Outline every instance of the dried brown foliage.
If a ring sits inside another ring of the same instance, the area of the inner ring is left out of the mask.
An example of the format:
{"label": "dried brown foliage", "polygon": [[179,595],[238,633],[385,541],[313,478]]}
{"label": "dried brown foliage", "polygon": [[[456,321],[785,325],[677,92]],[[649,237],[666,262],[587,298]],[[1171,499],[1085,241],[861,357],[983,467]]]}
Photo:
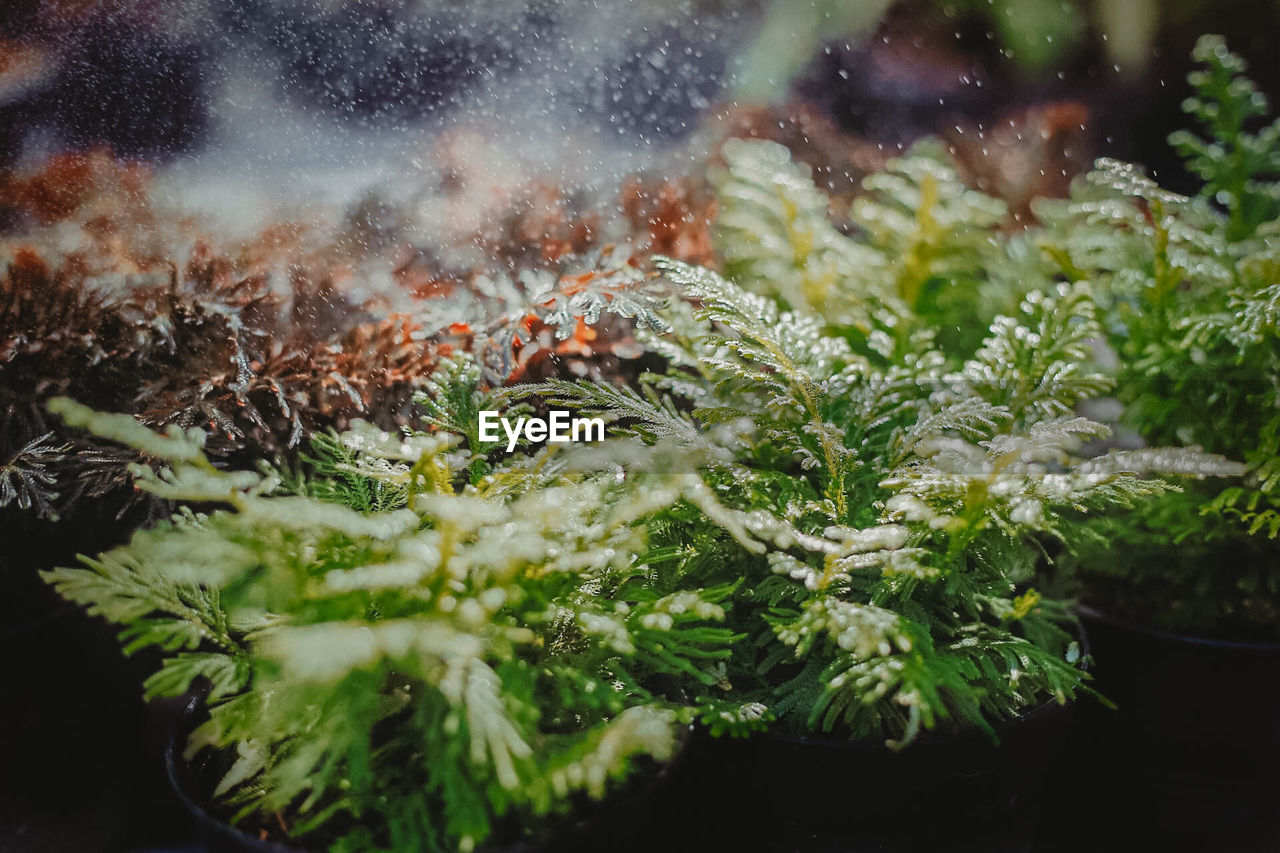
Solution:
{"label": "dried brown foliage", "polygon": [[[50,264],[33,247],[13,251],[0,269],[0,458],[7,458],[32,439],[59,426],[48,421],[43,408],[51,396],[66,395],[103,410],[132,412],[149,424],[199,426],[210,430],[210,453],[232,464],[295,449],[309,431],[344,426],[353,416],[372,419],[388,427],[407,421],[412,393],[434,364],[433,347],[414,320],[401,316],[375,318],[363,303],[345,295],[328,277],[314,278],[298,267],[286,276],[246,271],[246,264],[199,244],[182,267],[163,277],[143,277],[135,286],[103,291],[76,256]],[[91,483],[105,478],[119,486],[126,481],[121,467],[89,445],[81,445],[60,466],[58,491],[66,498],[102,490]],[[259,270],[265,257],[247,265]]]}
{"label": "dried brown foliage", "polygon": [[689,179],[648,179],[637,177],[624,182],[621,191],[621,208],[641,253],[670,256],[690,263],[709,265],[715,262],[711,231],[716,213],[716,200],[707,184]]}
{"label": "dried brown foliage", "polygon": [[973,126],[947,134],[946,139],[967,184],[1006,201],[1015,222],[1031,222],[1031,202],[1037,197],[1066,197],[1072,179],[1088,169],[1093,159],[1093,148],[1089,133],[1089,109],[1079,101],[1054,101],[1035,105],[1012,112],[986,127]]}
{"label": "dried brown foliage", "polygon": [[582,195],[548,183],[540,183],[532,186],[518,196],[496,229],[476,241],[487,257],[506,264],[511,269],[545,265],[567,257],[581,256],[598,244],[598,236],[601,232],[600,217]]}

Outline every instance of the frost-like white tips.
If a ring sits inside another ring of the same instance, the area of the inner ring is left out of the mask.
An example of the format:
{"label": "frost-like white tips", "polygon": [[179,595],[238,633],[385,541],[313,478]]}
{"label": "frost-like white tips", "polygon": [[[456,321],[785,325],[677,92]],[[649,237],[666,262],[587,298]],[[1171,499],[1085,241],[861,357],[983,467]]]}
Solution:
{"label": "frost-like white tips", "polygon": [[1136,450],[1113,451],[1085,462],[1075,470],[1080,476],[1106,478],[1124,474],[1141,475],[1166,475],[1198,478],[1211,477],[1239,477],[1246,473],[1246,466],[1217,454],[1206,453],[1198,448],[1145,448]]}
{"label": "frost-like white tips", "polygon": [[339,439],[344,446],[367,457],[415,463],[425,456],[437,455],[455,446],[459,440],[457,436],[446,433],[435,435],[416,434],[409,436],[396,435],[383,431],[363,420],[357,419],[351,422],[347,430],[340,435]]}
{"label": "frost-like white tips", "polygon": [[897,613],[869,604],[860,604],[831,597],[819,597],[807,602],[799,619],[777,627],[776,632],[781,642],[803,648],[814,643],[814,635],[819,632],[830,636],[840,648],[850,653],[854,660],[861,661],[876,657],[887,657],[898,651],[905,651],[911,647],[901,627]]}
{"label": "frost-like white tips", "polygon": [[61,417],[68,426],[86,428],[98,436],[119,442],[153,456],[170,461],[196,462],[204,460],[203,449],[206,437],[203,431],[196,429],[183,430],[177,426],[171,426],[163,433],[158,433],[145,426],[129,415],[98,412],[64,397],[58,397],[48,403],[48,411]]}
{"label": "frost-like white tips", "polygon": [[584,789],[591,796],[597,798],[604,796],[606,783],[609,778],[620,775],[631,757],[640,754],[650,755],[659,761],[668,761],[676,745],[675,728],[676,717],[672,711],[636,706],[625,710],[593,738],[589,749],[584,756],[552,771],[551,778],[556,790],[563,792],[576,788]]}

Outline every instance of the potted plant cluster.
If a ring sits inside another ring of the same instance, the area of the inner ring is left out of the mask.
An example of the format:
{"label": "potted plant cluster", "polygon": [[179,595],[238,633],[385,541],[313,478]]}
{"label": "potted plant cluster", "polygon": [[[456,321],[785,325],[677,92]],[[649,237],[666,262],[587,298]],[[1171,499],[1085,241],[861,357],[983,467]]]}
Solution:
{"label": "potted plant cluster", "polygon": [[1280,122],[1258,127],[1268,113],[1267,101],[1245,75],[1244,63],[1218,37],[1204,37],[1193,53],[1201,68],[1189,77],[1195,94],[1183,106],[1201,132],[1179,131],[1168,140],[1203,184],[1196,197],[1166,191],[1133,165],[1102,160],[1066,201],[1042,201],[1043,245],[1068,280],[1089,280],[1099,295],[1123,424],[1139,441],[1190,443],[1244,462],[1246,475],[1228,483],[1205,481],[1145,503],[1131,514],[1090,522],[1081,549],[1060,564],[1062,585],[1086,604],[1082,612],[1096,653],[1098,688],[1119,705],[1114,717],[1090,709],[1080,739],[1081,775],[1097,780],[1096,806],[1104,815],[1119,808],[1133,824],[1157,827],[1155,837],[1180,845],[1233,843],[1241,849],[1265,849],[1280,836],[1280,792],[1272,772],[1280,751],[1280,502],[1280,346],[1275,235],[1280,203]]}
{"label": "potted plant cluster", "polygon": [[[1280,212],[1280,124],[1253,130],[1266,105],[1220,40],[1204,39],[1189,109],[1210,135],[1173,137],[1205,189],[1196,199],[1170,193],[1127,165],[1103,160],[1064,199],[1037,203],[1035,224],[1016,219],[1003,201],[968,187],[943,147],[923,141],[867,178],[849,211],[838,210],[780,144],[731,139],[707,170],[718,216],[708,264],[614,251],[592,270],[504,292],[506,320],[441,319],[394,371],[394,394],[369,380],[340,419],[236,421],[238,445],[175,417],[165,431],[58,396],[46,405],[68,437],[127,459],[137,489],[177,511],[79,565],[42,574],[62,596],[117,625],[126,653],[146,650],[155,664],[145,694],[188,702],[168,755],[171,779],[213,846],[242,850],[896,850],[1021,851],[1085,839],[1105,819],[1121,843],[1149,837],[1184,846],[1207,817],[1246,850],[1275,844],[1279,793],[1269,779],[1280,731],[1280,581],[1273,538],[1280,532],[1280,417],[1276,219]],[[532,416],[555,408],[604,423],[609,437],[580,447],[492,438],[481,415]],[[0,479],[3,500],[40,504],[41,469]],[[228,398],[287,407],[287,396],[227,376]],[[621,336],[609,368],[556,369],[556,362],[604,348]],[[237,325],[236,287],[218,278],[219,324]],[[39,425],[26,456],[60,464]],[[283,456],[271,430],[291,425]]]}

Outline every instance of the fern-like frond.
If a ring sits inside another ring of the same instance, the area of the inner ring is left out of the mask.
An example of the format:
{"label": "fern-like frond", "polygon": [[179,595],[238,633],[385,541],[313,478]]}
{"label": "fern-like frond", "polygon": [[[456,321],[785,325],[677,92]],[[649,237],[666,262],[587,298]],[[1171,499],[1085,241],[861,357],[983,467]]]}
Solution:
{"label": "fern-like frond", "polygon": [[1019,317],[999,317],[993,322],[990,336],[963,368],[961,377],[976,388],[982,396],[1030,419],[1059,417],[1071,413],[1079,402],[1099,396],[1111,387],[1111,379],[1091,367],[1092,343],[1101,334],[1089,288],[1081,284],[1061,286],[1053,293],[1034,292],[1023,301]]}
{"label": "fern-like frond", "polygon": [[624,386],[554,380],[540,385],[516,387],[511,392],[536,396],[550,404],[567,406],[577,412],[598,416],[613,425],[614,434],[635,434],[650,442],[668,440],[691,446],[705,445],[701,430],[688,413],[681,410],[670,397],[660,395],[645,385],[640,391]]}
{"label": "fern-like frond", "polygon": [[53,433],[47,433],[26,443],[6,462],[0,466],[0,509],[11,504],[22,510],[34,510],[39,516],[53,519],[57,518],[56,502],[59,496],[57,478],[52,469],[65,458],[70,446],[66,444],[56,444]]}
{"label": "fern-like frond", "polygon": [[754,140],[731,139],[722,148],[726,168],[713,174],[721,207],[717,222],[717,241],[724,257],[726,275],[750,290],[781,300],[789,309],[803,315],[820,315],[828,322],[870,330],[879,304],[888,294],[882,291],[884,261],[881,255],[846,238],[829,220],[827,196],[815,187],[806,168],[792,161],[789,151],[776,143]]}
{"label": "fern-like frond", "polygon": [[1229,50],[1221,36],[1206,35],[1197,42],[1191,57],[1202,66],[1187,77],[1195,93],[1184,102],[1183,109],[1203,126],[1207,139],[1184,130],[1172,134],[1169,141],[1191,170],[1203,180],[1202,196],[1219,202],[1229,211],[1228,239],[1238,240],[1248,236],[1261,224],[1275,219],[1280,207],[1280,120],[1251,133],[1250,124],[1269,113],[1268,99],[1245,74],[1245,61]]}

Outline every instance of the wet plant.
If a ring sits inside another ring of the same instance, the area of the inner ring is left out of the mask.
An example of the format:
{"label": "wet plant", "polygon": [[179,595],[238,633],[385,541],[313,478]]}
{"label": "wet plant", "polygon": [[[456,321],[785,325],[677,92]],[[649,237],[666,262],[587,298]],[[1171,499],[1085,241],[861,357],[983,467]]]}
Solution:
{"label": "wet plant", "polygon": [[787,310],[817,318],[826,330],[889,359],[900,358],[915,346],[914,333],[927,330],[949,354],[962,357],[976,348],[994,315],[1016,311],[1019,299],[1030,287],[1026,268],[1038,257],[1021,233],[1010,225],[1006,203],[966,186],[945,151],[935,141],[925,140],[862,181],[862,194],[852,201],[843,230],[832,221],[829,197],[816,187],[807,169],[778,144],[732,139],[723,148],[725,167],[713,173],[721,207],[715,240],[728,277],[749,290],[776,298]]}
{"label": "wet plant", "polygon": [[[1239,466],[1194,450],[1117,451],[1091,458],[1084,445],[1109,433],[1106,426],[1075,414],[1077,405],[1106,391],[1111,382],[1091,367],[1091,341],[1099,332],[1089,285],[1044,282],[1012,313],[991,320],[982,344],[961,362],[936,347],[927,315],[910,314],[912,347],[898,348],[877,318],[857,273],[832,276],[833,303],[866,306],[867,324],[845,323],[833,334],[808,304],[791,310],[709,270],[668,260],[659,267],[680,296],[665,309],[670,334],[647,336],[649,346],[667,356],[668,369],[644,377],[638,390],[581,382],[551,382],[530,391],[605,419],[644,443],[681,442],[707,456],[700,470],[716,496],[749,519],[748,529],[769,547],[759,555],[742,548],[697,508],[677,504],[651,524],[651,541],[672,554],[671,582],[702,586],[736,585],[730,624],[753,640],[738,646],[725,676],[735,698],[758,702],[787,727],[906,745],[924,730],[985,730],[1046,701],[1065,702],[1087,687],[1067,606],[1036,588],[1036,572],[1059,548],[1073,544],[1073,517],[1132,507],[1179,488],[1160,475],[1200,476],[1236,473]],[[789,245],[761,240],[757,250],[790,253]],[[869,287],[896,280],[872,266]]]}
{"label": "wet plant", "polygon": [[1280,293],[1277,289],[1276,222],[1280,207],[1280,122],[1265,123],[1269,102],[1245,75],[1245,64],[1216,36],[1205,36],[1193,53],[1201,67],[1189,76],[1194,92],[1183,108],[1199,129],[1173,133],[1170,142],[1204,184],[1196,197],[1185,197],[1164,189],[1133,165],[1102,159],[1065,202],[1044,202],[1037,208],[1048,225],[1042,244],[1064,278],[1092,283],[1103,307],[1102,324],[1115,358],[1116,395],[1124,405],[1122,421],[1146,443],[1191,443],[1245,462],[1248,470],[1243,482],[1202,484],[1143,505],[1141,511],[1091,528],[1101,534],[1096,547],[1082,552],[1075,566],[1087,598],[1116,613],[1164,628],[1233,637],[1275,637],[1280,618],[1280,571],[1276,543],[1280,530]]}

